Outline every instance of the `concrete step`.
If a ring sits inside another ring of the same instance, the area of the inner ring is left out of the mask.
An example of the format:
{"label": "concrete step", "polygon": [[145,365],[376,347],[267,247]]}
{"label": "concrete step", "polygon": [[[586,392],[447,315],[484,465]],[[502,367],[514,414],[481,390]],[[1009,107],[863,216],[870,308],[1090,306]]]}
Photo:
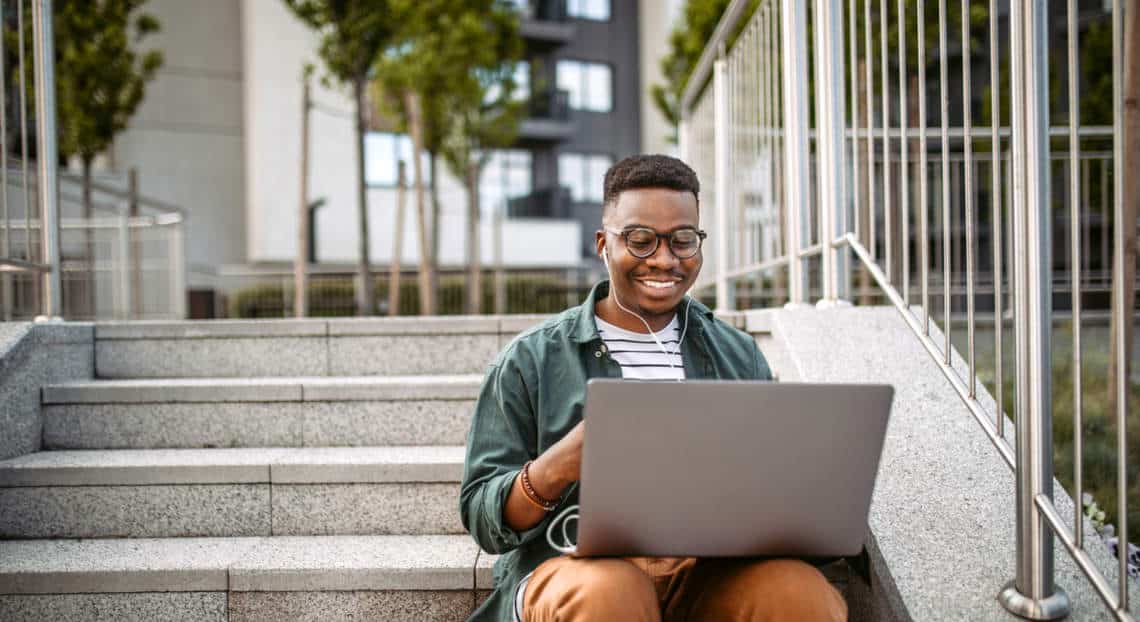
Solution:
{"label": "concrete step", "polygon": [[374,446],[405,445],[464,445],[472,408],[483,378],[479,375],[454,376],[406,376],[338,378],[326,377],[241,379],[237,378],[112,380],[79,382],[45,386],[42,392],[43,442],[45,449],[62,449]]}
{"label": "concrete step", "polygon": [[512,336],[542,321],[546,316],[446,316],[440,317],[356,318],[320,320],[252,320],[98,323],[95,327],[95,371],[99,378],[119,378],[331,376],[480,373]]}
{"label": "concrete step", "polygon": [[0,462],[0,538],[69,538],[318,535],[411,535],[464,533],[457,511],[458,485],[461,478],[464,448],[460,446],[407,447],[44,451]]}
{"label": "concrete step", "polygon": [[102,540],[42,540],[0,541],[0,619],[11,622],[38,620],[178,620],[211,621],[317,619],[371,619],[397,622],[428,620],[464,620],[491,587],[491,557],[481,555],[469,536],[340,536]]}

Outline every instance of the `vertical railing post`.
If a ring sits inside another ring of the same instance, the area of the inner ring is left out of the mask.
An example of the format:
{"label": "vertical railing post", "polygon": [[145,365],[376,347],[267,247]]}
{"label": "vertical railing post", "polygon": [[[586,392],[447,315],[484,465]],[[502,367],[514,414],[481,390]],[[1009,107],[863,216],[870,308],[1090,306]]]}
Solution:
{"label": "vertical railing post", "polygon": [[819,212],[819,236],[822,246],[822,297],[816,306],[832,306],[845,296],[846,252],[832,246],[831,242],[843,235],[846,229],[845,171],[844,152],[845,108],[842,9],[841,0],[815,0],[814,8],[815,80],[815,95],[817,130],[817,180]]}
{"label": "vertical railing post", "polygon": [[1039,500],[1051,502],[1053,485],[1051,387],[1051,250],[1048,113],[1048,15],[1045,3],[1012,2],[1010,15],[1011,31],[1012,99],[1014,162],[1013,225],[1014,311],[1017,388],[1016,483],[1016,578],[1000,592],[999,600],[1006,609],[1022,617],[1039,620],[1051,620],[1066,617],[1071,610],[1066,592],[1054,585],[1053,535],[1037,504]]}
{"label": "vertical railing post", "polygon": [[808,292],[808,275],[800,254],[808,239],[810,187],[810,150],[808,126],[806,0],[781,0],[781,26],[784,132],[784,178],[786,219],[785,246],[789,261],[789,306],[806,304]]}
{"label": "vertical railing post", "polygon": [[57,144],[54,63],[54,45],[52,25],[52,0],[34,0],[33,5],[33,18],[36,124],[39,192],[38,196],[41,220],[42,262],[51,267],[43,276],[42,315],[48,318],[58,318],[61,314],[61,271],[59,237],[57,166],[58,157]]}
{"label": "vertical railing post", "polygon": [[716,259],[715,272],[716,310],[727,311],[733,309],[733,303],[727,277],[729,246],[728,214],[730,209],[730,162],[731,154],[729,117],[728,66],[722,50],[714,64],[713,77],[714,103],[714,146],[715,202]]}
{"label": "vertical railing post", "polygon": [[184,244],[184,228],[186,224],[183,215],[170,228],[169,248],[171,267],[170,285],[171,307],[175,319],[186,319],[187,313],[186,270]]}
{"label": "vertical railing post", "polygon": [[[108,255],[116,259],[110,266],[110,271],[113,279],[117,285],[116,290],[118,295],[113,298],[115,303],[114,315],[115,319],[131,319],[133,294],[132,289],[130,216],[128,207],[120,206],[118,212],[117,225],[116,250]],[[90,220],[86,226],[92,226]]]}

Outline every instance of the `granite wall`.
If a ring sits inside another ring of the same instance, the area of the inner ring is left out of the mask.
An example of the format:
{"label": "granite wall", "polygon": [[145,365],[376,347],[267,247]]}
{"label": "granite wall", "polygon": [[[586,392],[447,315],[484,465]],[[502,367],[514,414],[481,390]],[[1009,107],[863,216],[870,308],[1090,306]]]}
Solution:
{"label": "granite wall", "polygon": [[94,332],[92,323],[0,323],[0,460],[38,451],[42,442],[41,389],[43,385],[78,379],[91,379],[94,374]]}

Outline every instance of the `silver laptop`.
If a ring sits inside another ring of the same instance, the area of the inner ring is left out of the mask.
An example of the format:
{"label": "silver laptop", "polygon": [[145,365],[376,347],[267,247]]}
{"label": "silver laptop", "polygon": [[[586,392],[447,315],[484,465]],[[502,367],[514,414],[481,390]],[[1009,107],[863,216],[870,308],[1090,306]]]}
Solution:
{"label": "silver laptop", "polygon": [[588,381],[579,504],[577,556],[776,556],[819,557],[854,555],[860,552],[867,533],[868,513],[894,389],[885,385],[806,384],[741,381],[638,382],[596,379]]}

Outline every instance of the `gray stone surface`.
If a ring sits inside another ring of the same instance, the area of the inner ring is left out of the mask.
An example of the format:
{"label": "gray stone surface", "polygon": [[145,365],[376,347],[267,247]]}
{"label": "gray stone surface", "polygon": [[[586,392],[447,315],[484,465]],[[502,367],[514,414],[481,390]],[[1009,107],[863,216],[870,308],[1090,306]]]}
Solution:
{"label": "gray stone surface", "polygon": [[267,484],[234,485],[120,486],[29,487],[0,489],[0,538],[145,538],[201,536],[257,536],[270,534],[270,490]]}
{"label": "gray stone surface", "polygon": [[471,588],[472,573],[477,547],[468,535],[458,536],[380,536],[276,537],[263,539],[255,550],[248,552],[230,567],[230,589],[234,591],[298,591],[407,590],[467,590]]}
{"label": "gray stone surface", "polygon": [[[852,382],[883,382],[895,385],[896,393],[869,522],[887,569],[910,616],[916,620],[1014,620],[996,601],[996,594],[1014,574],[1014,477],[933,360],[893,308],[850,308],[826,310],[782,310],[773,312],[773,334],[780,339],[805,381]],[[1109,619],[1109,615],[1060,544],[1056,544],[1057,582],[1073,597],[1073,619]],[[1090,544],[1089,552],[1114,584],[1116,575],[1103,550]],[[1059,509],[1071,517],[1072,505],[1057,491]]]}
{"label": "gray stone surface", "polygon": [[493,566],[499,556],[486,553],[480,550],[475,565],[475,585],[477,589],[493,589],[494,585],[493,576]]}
{"label": "gray stone surface", "polygon": [[[72,404],[44,405],[43,410],[43,443],[45,449],[69,449],[259,447],[289,447],[302,445],[304,421],[310,416],[311,406],[299,402],[269,403],[245,403],[93,404]],[[359,437],[371,439],[376,435],[365,433]],[[398,411],[389,421],[399,422]],[[316,425],[314,430],[324,430],[324,426]],[[433,424],[438,419],[424,417]],[[368,422],[366,418],[360,418],[356,423]]]}
{"label": "gray stone surface", "polygon": [[38,540],[0,541],[0,594],[31,594],[225,591],[228,587],[227,569],[237,560],[247,557],[252,549],[261,544],[262,538],[173,538],[165,539]]}
{"label": "gray stone surface", "polygon": [[9,352],[27,335],[31,332],[33,324],[29,322],[0,322],[0,360],[4,360],[9,356]]}
{"label": "gray stone surface", "polygon": [[43,388],[43,400],[44,404],[91,403],[161,403],[184,402],[267,402],[298,401],[302,400],[302,381],[298,379],[244,378],[180,378],[176,379],[142,379],[75,382],[59,385],[50,385]]}
{"label": "gray stone surface", "polygon": [[463,621],[469,616],[480,596],[468,590],[384,591],[356,591],[296,592],[231,592],[229,620],[233,622],[277,622],[283,620],[302,622],[316,622],[333,618],[345,620],[382,620],[386,622]]}
{"label": "gray stone surface", "polygon": [[330,375],[339,376],[415,374],[482,374],[499,349],[498,333],[481,335],[368,336],[348,337],[334,337],[329,339]]}
{"label": "gray stone surface", "polygon": [[172,592],[166,593],[61,594],[39,595],[0,595],[0,619],[10,622],[40,622],[46,620],[66,620],[70,622],[226,622],[228,618],[227,594],[223,592]]}
{"label": "gray stone surface", "polygon": [[26,454],[38,450],[41,444],[42,422],[40,415],[40,387],[46,384],[78,379],[90,378],[93,374],[92,328],[90,324],[72,323],[47,323],[38,325],[20,324],[0,324],[5,327],[3,334],[4,344],[0,354],[0,431],[0,459]]}
{"label": "gray stone surface", "polygon": [[508,337],[512,337],[520,333],[540,324],[553,316],[545,314],[520,314],[518,315],[509,315],[499,316],[499,330],[500,334]]}
{"label": "gray stone surface", "polygon": [[[435,375],[308,378],[301,381],[304,401],[403,400],[443,399],[470,400],[477,398],[483,377],[477,374],[453,375]],[[437,352],[437,356],[445,359],[445,353]]]}
{"label": "gray stone surface", "polygon": [[95,346],[97,376],[104,378],[250,377],[265,376],[307,376],[328,375],[327,340],[323,337],[278,337],[270,338],[97,340]]}
{"label": "gray stone surface", "polygon": [[161,484],[255,483],[270,481],[269,465],[290,449],[259,448],[255,449],[190,449],[59,451],[40,452],[0,462],[0,486],[81,486],[100,485],[131,486]]}
{"label": "gray stone surface", "polygon": [[330,335],[334,337],[345,336],[376,335],[416,335],[497,334],[499,330],[499,319],[494,316],[438,316],[432,317],[349,318],[328,319]]}
{"label": "gray stone surface", "polygon": [[458,445],[465,443],[475,402],[467,400],[416,401],[306,402],[303,406],[303,443],[308,446]]}
{"label": "gray stone surface", "polygon": [[474,402],[469,400],[417,400],[413,401],[362,401],[247,403],[56,404],[43,406],[43,443],[45,449],[71,449],[257,447],[429,445],[459,445],[464,443]]}
{"label": "gray stone surface", "polygon": [[399,483],[395,484],[274,484],[272,499],[273,535],[413,535],[466,533],[460,522],[457,507],[459,483]]}
{"label": "gray stone surface", "polygon": [[41,444],[42,430],[42,421],[39,411],[39,384],[46,374],[39,356],[33,354],[28,357],[31,361],[9,370],[0,384],[0,429],[3,433],[0,437],[0,459],[24,455],[38,450]]}
{"label": "gray stone surface", "polygon": [[270,479],[274,484],[319,483],[377,483],[436,482],[457,483],[461,480],[464,451],[463,446],[407,446],[403,447],[362,447],[310,448],[303,450],[283,452],[271,466]]}
{"label": "gray stone surface", "polygon": [[13,487],[28,486],[127,486],[183,484],[282,483],[459,482],[464,450],[461,446],[394,446],[390,447],[353,447],[176,449],[64,450],[38,452],[0,462],[0,485]]}
{"label": "gray stone surface", "polygon": [[252,337],[260,338],[290,336],[294,337],[311,336],[326,336],[328,331],[327,321],[318,319],[273,319],[265,320],[156,321],[116,321],[100,322],[95,325],[96,338],[100,340],[153,339],[190,339]]}

